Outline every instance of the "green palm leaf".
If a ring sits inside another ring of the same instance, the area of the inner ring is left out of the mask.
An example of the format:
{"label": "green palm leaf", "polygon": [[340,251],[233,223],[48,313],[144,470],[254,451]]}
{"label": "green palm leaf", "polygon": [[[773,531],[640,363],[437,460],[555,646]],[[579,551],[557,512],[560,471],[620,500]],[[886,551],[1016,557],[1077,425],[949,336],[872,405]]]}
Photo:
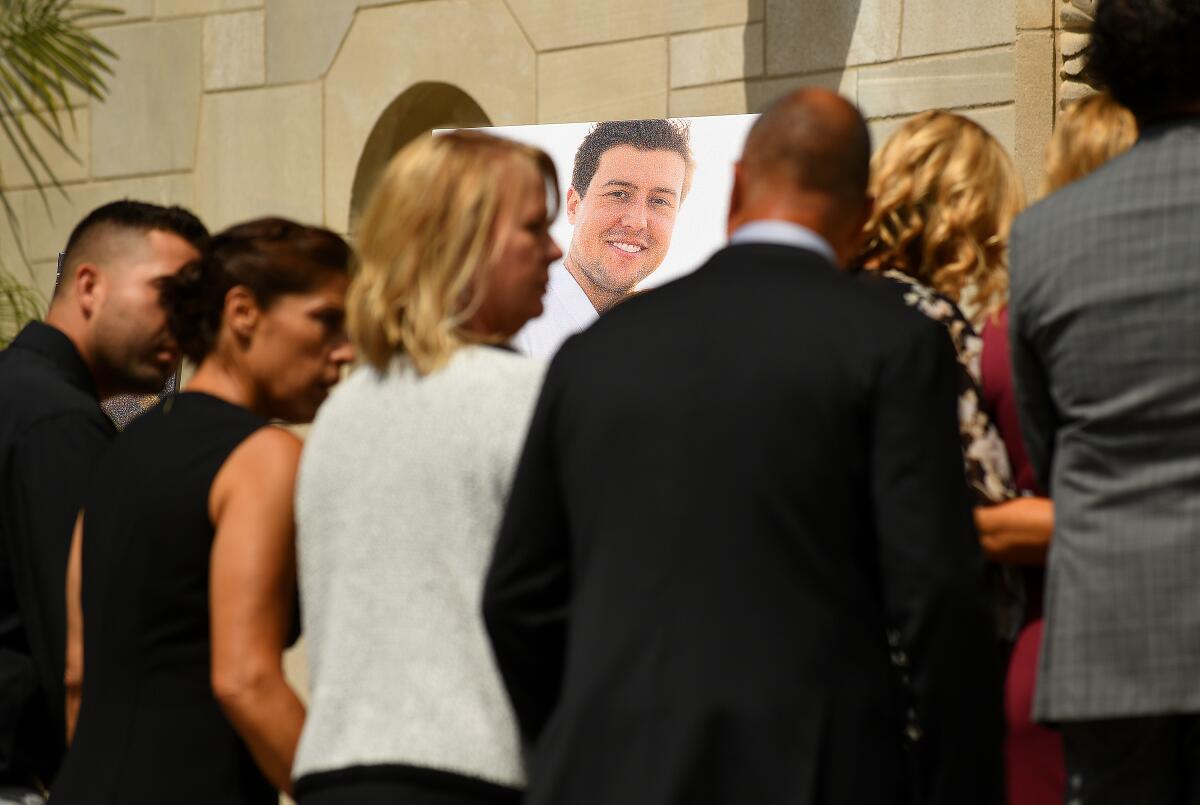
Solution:
{"label": "green palm leaf", "polygon": [[[115,54],[81,25],[92,18],[121,14],[118,10],[67,0],[0,0],[0,135],[9,141],[18,160],[31,177],[44,203],[48,203],[45,192],[47,183],[65,194],[58,179],[39,148],[36,134],[45,134],[65,152],[78,160],[66,139],[64,123],[75,124],[69,93],[72,87],[93,98],[102,99],[107,89],[104,78],[110,73]],[[20,284],[0,266],[0,347],[24,321],[38,314],[38,298],[26,289],[19,293]],[[6,178],[0,172],[0,204],[14,234],[19,232],[20,223],[4,190]]]}
{"label": "green palm leaf", "polygon": [[36,293],[10,275],[0,269],[0,347],[4,347],[25,323],[40,316],[44,307],[43,302]]}

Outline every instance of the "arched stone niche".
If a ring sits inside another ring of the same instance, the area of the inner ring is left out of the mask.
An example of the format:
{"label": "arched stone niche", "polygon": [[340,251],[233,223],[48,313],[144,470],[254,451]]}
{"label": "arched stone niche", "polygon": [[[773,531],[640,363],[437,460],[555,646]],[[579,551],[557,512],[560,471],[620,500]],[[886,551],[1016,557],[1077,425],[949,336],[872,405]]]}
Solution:
{"label": "arched stone niche", "polygon": [[433,129],[488,126],[492,123],[486,113],[472,97],[455,86],[440,82],[421,82],[404,91],[391,103],[380,117],[367,139],[355,173],[352,187],[349,226],[352,233],[357,227],[357,223],[378,180],[393,155],[409,142]]}
{"label": "arched stone niche", "polygon": [[457,120],[431,121],[429,125],[490,123],[498,125],[536,123],[536,57],[532,47],[502,0],[435,0],[428,2],[360,9],[324,82],[324,171],[326,225],[340,232],[349,232],[352,209],[364,201],[355,194],[369,183],[367,165],[402,132],[388,128],[396,118],[392,108],[409,90],[425,85],[443,85],[469,99],[481,115],[473,119],[467,106],[456,106],[454,91],[444,95],[447,111],[465,115]]}

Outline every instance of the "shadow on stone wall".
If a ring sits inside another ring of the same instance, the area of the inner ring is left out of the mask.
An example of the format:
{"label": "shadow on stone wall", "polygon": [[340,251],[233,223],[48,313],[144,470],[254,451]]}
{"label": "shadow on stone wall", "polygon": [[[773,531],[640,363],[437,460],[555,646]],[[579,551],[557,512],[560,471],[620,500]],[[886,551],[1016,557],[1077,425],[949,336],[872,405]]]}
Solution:
{"label": "shadow on stone wall", "polygon": [[792,90],[807,85],[818,86],[837,91],[841,90],[857,28],[871,28],[877,22],[859,17],[870,12],[871,2],[864,11],[864,0],[748,0],[751,6],[760,1],[764,6],[763,31],[747,25],[745,36],[746,76],[761,74],[759,78],[746,81],[746,109],[751,112],[761,112],[779,97]]}

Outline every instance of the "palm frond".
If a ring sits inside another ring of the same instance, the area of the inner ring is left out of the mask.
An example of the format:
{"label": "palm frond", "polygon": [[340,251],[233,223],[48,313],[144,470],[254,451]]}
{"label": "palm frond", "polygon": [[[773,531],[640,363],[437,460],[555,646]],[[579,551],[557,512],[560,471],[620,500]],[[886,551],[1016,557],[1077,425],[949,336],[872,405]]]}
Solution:
{"label": "palm frond", "polygon": [[[0,136],[11,144],[16,157],[48,207],[45,191],[47,184],[66,194],[39,146],[41,132],[72,158],[79,160],[66,139],[64,120],[75,126],[70,94],[72,88],[98,100],[108,91],[104,76],[111,74],[115,54],[82,26],[85,22],[122,13],[115,9],[67,0],[0,0]],[[6,344],[26,321],[41,314],[44,304],[37,294],[0,266],[0,348]],[[5,192],[5,178],[0,168],[0,207],[16,240],[16,248],[22,260],[29,265],[19,237],[20,221]]]}
{"label": "palm frond", "polygon": [[38,294],[5,272],[0,270],[0,348],[5,347],[27,322],[41,316],[44,311],[44,304]]}
{"label": "palm frond", "polygon": [[[80,24],[86,20],[121,13],[117,10],[66,0],[0,0],[0,127],[11,143],[21,164],[35,178],[35,185],[44,198],[44,184],[37,179],[43,175],[49,183],[61,190],[61,185],[34,140],[32,132],[40,129],[68,154],[78,159],[65,138],[64,117],[73,122],[68,89],[73,87],[98,100],[107,90],[104,77],[112,72],[111,61],[116,58],[114,53]],[[4,177],[0,174],[0,193],[3,193]],[[40,174],[33,171],[34,164],[40,168]]]}

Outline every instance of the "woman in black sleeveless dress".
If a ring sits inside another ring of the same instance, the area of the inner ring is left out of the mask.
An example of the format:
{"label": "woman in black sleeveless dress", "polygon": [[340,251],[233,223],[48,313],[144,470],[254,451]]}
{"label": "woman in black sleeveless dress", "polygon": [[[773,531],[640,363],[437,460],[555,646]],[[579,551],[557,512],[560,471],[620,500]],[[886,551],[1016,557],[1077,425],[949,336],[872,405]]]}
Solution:
{"label": "woman in black sleeveless dress", "polygon": [[262,219],[217,234],[202,258],[163,284],[163,305],[182,352],[200,365],[185,392],[170,397],[131,425],[101,461],[76,530],[69,577],[68,720],[74,739],[52,792],[56,805],[138,803],[275,805],[279,789],[285,790],[305,711],[281,674],[281,654],[292,636],[296,614],[292,496],[300,444],[293,435],[268,425],[268,420],[309,421],[351,357],[342,322],[351,250],[334,233],[277,219]]}

